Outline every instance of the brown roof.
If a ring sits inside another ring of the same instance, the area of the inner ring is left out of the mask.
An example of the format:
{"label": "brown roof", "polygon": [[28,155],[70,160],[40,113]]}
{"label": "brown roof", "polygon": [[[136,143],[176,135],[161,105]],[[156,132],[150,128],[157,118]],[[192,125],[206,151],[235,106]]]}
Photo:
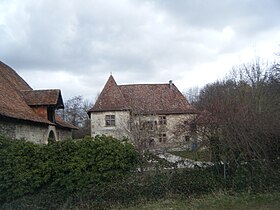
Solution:
{"label": "brown roof", "polygon": [[[54,90],[48,91],[50,90],[44,91],[34,91],[15,71],[4,63],[0,62],[0,117],[6,117],[15,119],[47,124],[54,124],[46,119],[36,114],[33,110],[28,104],[33,104],[37,103],[39,105],[40,103],[35,96],[40,97],[38,93],[43,92],[44,98],[47,97],[43,102],[53,103],[56,99],[58,103],[62,103],[63,105],[62,98],[59,102],[61,96],[60,91]],[[54,94],[56,96],[51,99],[50,95]]]}
{"label": "brown roof", "polygon": [[57,108],[63,108],[63,102],[61,94],[61,91],[57,89],[52,89],[54,90],[35,90],[21,91],[26,102],[29,106],[44,105],[50,105],[57,106]]}
{"label": "brown roof", "polygon": [[60,116],[56,115],[55,114],[55,118],[56,124],[60,127],[62,127],[72,129],[76,129],[76,130],[79,128],[71,124],[66,122],[62,119],[61,118]]}
{"label": "brown roof", "polygon": [[123,95],[113,77],[114,76],[110,76],[101,93],[96,102],[94,106],[90,111],[104,111],[123,110],[127,110],[130,108],[129,107]]}
{"label": "brown roof", "polygon": [[145,84],[123,85],[117,85],[113,77],[111,75],[93,108],[88,111],[90,112],[94,112],[114,110],[130,110],[136,113],[140,114],[173,114],[192,113],[196,113],[196,110],[190,105],[186,99],[174,84]]}

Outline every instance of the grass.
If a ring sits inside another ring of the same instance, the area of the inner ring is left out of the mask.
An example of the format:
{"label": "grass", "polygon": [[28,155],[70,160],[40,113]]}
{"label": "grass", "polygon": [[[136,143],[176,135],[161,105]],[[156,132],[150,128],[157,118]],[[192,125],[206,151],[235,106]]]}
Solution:
{"label": "grass", "polygon": [[251,210],[280,210],[280,193],[256,194],[243,194],[231,195],[219,193],[220,194],[213,194],[205,196],[198,198],[192,198],[168,199],[160,200],[153,202],[149,202],[145,204],[131,207],[127,208],[114,208],[120,210],[151,210],[149,209],[158,210],[225,210],[223,209],[232,210],[244,210],[242,209]]}
{"label": "grass", "polygon": [[198,161],[208,161],[206,162],[210,161],[210,155],[209,151],[205,150],[201,150],[203,151],[176,151],[168,152],[174,155],[181,156],[179,157],[186,158]]}

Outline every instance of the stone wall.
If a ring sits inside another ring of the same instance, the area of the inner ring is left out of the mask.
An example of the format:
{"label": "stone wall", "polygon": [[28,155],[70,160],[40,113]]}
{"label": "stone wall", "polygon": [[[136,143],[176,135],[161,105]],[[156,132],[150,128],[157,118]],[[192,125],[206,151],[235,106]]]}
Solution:
{"label": "stone wall", "polygon": [[1,134],[8,137],[12,138],[16,138],[16,125],[13,123],[4,121],[0,119],[0,134]]}
{"label": "stone wall", "polygon": [[[156,125],[154,130],[151,134],[151,138],[153,139],[153,145],[150,145],[155,149],[164,149],[180,147],[189,147],[191,143],[191,139],[187,142],[185,136],[188,136],[188,131],[184,132],[178,128],[184,126],[184,121],[190,120],[193,116],[194,115],[186,114],[170,114],[168,115],[144,115],[139,117],[135,120],[139,120],[143,122],[148,121],[152,122],[156,122]],[[166,125],[160,125],[159,122],[159,117],[161,116],[165,116],[166,118]],[[161,134],[166,134],[166,141],[160,141],[159,137],[160,135]]]}
{"label": "stone wall", "polygon": [[64,140],[71,139],[72,137],[72,131],[67,129],[68,130],[62,129],[56,129],[56,127],[55,126],[40,124],[26,123],[18,121],[15,120],[11,121],[0,120],[0,134],[2,134],[13,139],[21,139],[33,142],[39,144],[47,144],[48,142],[49,135],[51,131],[55,134],[54,135],[56,141],[60,140]]}
{"label": "stone wall", "polygon": [[[130,115],[128,111],[113,111],[109,112],[97,112],[99,113],[93,112],[91,114],[91,136],[94,137],[97,135],[105,135],[112,136],[116,138],[130,137],[129,136],[128,132],[129,128],[129,125]],[[115,115],[115,126],[106,126],[105,119],[106,114],[107,115]]]}
{"label": "stone wall", "polygon": [[57,132],[57,136],[59,141],[63,140],[67,140],[72,139],[72,130],[60,129],[58,127]]}
{"label": "stone wall", "polygon": [[[133,141],[136,135],[139,135],[146,139],[147,139],[147,147],[151,147],[155,149],[165,149],[177,147],[190,147],[192,139],[186,139],[187,132],[179,131],[177,127],[179,124],[183,125],[185,120],[186,121],[193,117],[195,115],[185,114],[176,114],[164,115],[166,118],[166,125],[159,125],[159,115],[138,115],[132,119],[128,111],[118,111],[112,112],[99,112],[97,113],[91,112],[91,136],[93,137],[97,135],[109,135],[118,138],[127,137]],[[106,126],[105,121],[105,115],[115,115],[116,126]],[[142,128],[140,128],[142,123],[146,122],[151,122],[155,124],[154,128],[152,130],[148,128],[146,131]],[[166,135],[166,140],[162,141],[159,140],[159,135],[162,134]],[[133,127],[131,123],[133,123]]]}
{"label": "stone wall", "polygon": [[48,126],[35,126],[35,125],[19,123],[20,124],[16,124],[16,139],[22,139],[33,142],[39,144],[45,144],[48,137]]}

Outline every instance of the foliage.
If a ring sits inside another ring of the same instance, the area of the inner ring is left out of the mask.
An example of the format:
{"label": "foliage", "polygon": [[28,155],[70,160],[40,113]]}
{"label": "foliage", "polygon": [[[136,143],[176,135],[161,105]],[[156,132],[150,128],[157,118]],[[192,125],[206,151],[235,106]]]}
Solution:
{"label": "foliage", "polygon": [[47,179],[43,170],[43,163],[40,157],[40,146],[34,144],[29,142],[21,141],[17,140],[13,141],[2,136],[0,136],[0,197],[0,201],[12,199],[12,198],[35,192]]}
{"label": "foliage", "polygon": [[223,187],[222,179],[211,171],[212,170],[206,169],[195,169],[197,170],[192,170],[187,172],[184,170],[179,171],[172,176],[171,181],[172,191],[177,194],[191,195],[198,194],[203,194],[211,192],[219,189]]}
{"label": "foliage", "polygon": [[52,193],[57,193],[62,196],[66,196],[75,193],[81,193],[104,183],[114,182],[119,179],[122,179],[135,170],[138,162],[138,155],[131,144],[114,139],[112,137],[98,136],[94,139],[89,138],[77,141],[67,141],[57,142],[47,145],[41,146],[20,140],[12,140],[1,137],[0,142],[0,187],[1,185],[0,198],[1,202],[9,200],[44,189]]}

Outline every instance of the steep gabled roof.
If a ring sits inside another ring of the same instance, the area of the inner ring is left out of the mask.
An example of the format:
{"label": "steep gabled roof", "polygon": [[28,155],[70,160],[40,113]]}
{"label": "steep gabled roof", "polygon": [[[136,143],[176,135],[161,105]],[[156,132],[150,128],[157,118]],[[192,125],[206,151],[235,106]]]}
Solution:
{"label": "steep gabled roof", "polygon": [[[15,71],[4,63],[0,62],[0,117],[9,118],[51,125],[55,124],[46,119],[36,114],[31,107],[33,105],[54,105],[58,107],[62,107],[63,103],[60,91],[58,90],[41,90],[37,91],[32,89]],[[59,119],[58,123],[61,127],[72,128],[73,126],[66,123]]]}
{"label": "steep gabled roof", "polygon": [[14,70],[9,67],[1,62],[0,65],[0,115],[7,117],[24,120],[26,120],[43,123],[52,124],[52,123],[45,119],[37,115],[26,103],[18,88],[22,88],[26,90],[31,89],[24,81],[20,76],[16,74]]}
{"label": "steep gabled roof", "polygon": [[101,93],[92,109],[89,110],[89,112],[105,111],[124,110],[128,110],[129,108],[125,99],[119,88],[112,75],[111,75],[105,85]]}
{"label": "steep gabled roof", "polygon": [[11,85],[17,90],[32,90],[32,89],[17,73],[11,68],[2,62],[0,60],[0,69],[1,77],[5,77],[6,81]]}
{"label": "steep gabled roof", "polygon": [[55,106],[58,108],[62,108],[64,107],[62,98],[61,93],[61,91],[57,89],[53,89],[51,90],[35,90],[21,91],[26,102],[29,106],[46,105],[50,105]]}
{"label": "steep gabled roof", "polygon": [[174,84],[144,84],[122,85],[117,85],[113,77],[111,75],[93,108],[88,111],[90,112],[109,111],[130,110],[135,113],[142,114],[171,114],[196,113],[197,111],[189,104],[187,100],[177,88]]}

